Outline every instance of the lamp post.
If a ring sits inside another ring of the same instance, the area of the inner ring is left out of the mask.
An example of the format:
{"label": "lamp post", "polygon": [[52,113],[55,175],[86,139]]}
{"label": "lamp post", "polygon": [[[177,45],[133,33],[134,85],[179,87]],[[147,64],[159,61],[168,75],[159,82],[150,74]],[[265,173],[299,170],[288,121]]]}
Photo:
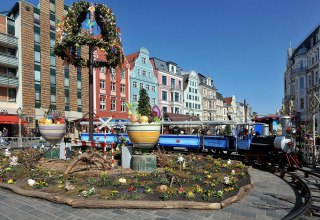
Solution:
{"label": "lamp post", "polygon": [[22,148],[22,144],[21,133],[21,121],[22,111],[21,107],[19,107],[16,112],[17,112],[19,119],[19,140],[18,138],[19,142],[18,140],[18,145],[21,149]]}

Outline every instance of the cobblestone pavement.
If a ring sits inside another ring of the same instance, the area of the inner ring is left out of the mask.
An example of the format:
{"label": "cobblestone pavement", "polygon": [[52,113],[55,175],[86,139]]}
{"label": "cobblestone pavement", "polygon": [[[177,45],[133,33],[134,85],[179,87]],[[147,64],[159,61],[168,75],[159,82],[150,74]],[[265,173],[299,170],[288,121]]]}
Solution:
{"label": "cobblestone pavement", "polygon": [[0,189],[0,219],[24,220],[47,219],[51,220],[58,219],[73,220],[88,219],[92,220],[97,219],[124,220],[128,219],[139,220],[144,219],[165,220],[169,219],[176,220],[184,220],[191,219],[195,220],[202,219],[231,219],[240,220],[257,219],[261,220],[276,219],[280,219],[284,217],[295,208],[296,196],[293,190],[284,180],[273,174],[263,171],[253,169],[252,174],[252,178],[254,183],[254,187],[249,194],[240,201],[221,210],[189,210],[181,209],[177,210],[173,209],[152,210],[136,209],[77,209],[66,205],[62,205],[43,200],[21,196],[6,190]]}

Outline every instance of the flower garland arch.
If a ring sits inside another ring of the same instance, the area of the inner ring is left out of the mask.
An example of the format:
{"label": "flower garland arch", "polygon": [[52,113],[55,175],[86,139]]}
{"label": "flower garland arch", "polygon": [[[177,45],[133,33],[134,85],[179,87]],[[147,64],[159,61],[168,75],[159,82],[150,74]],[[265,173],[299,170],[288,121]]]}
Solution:
{"label": "flower garland arch", "polygon": [[[66,62],[78,67],[89,67],[89,60],[84,58],[77,54],[77,49],[83,46],[87,46],[99,49],[105,51],[106,61],[93,62],[95,67],[101,67],[103,66],[109,68],[118,66],[122,64],[124,59],[120,36],[120,29],[116,25],[115,17],[111,9],[102,4],[90,4],[89,2],[81,1],[72,4],[69,9],[68,12],[61,22],[57,22],[56,27],[57,36],[54,51],[55,55],[56,55]],[[100,28],[101,38],[92,36],[92,26],[96,23]],[[82,30],[82,23],[86,20],[88,13],[91,19],[87,19],[87,25],[91,30],[90,32]]]}

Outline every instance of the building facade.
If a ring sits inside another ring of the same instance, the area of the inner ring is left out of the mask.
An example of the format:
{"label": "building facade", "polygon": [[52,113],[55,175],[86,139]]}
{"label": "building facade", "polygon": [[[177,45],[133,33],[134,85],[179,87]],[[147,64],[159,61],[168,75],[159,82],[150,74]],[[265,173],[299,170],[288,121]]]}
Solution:
{"label": "building facade", "polygon": [[187,72],[182,72],[182,74],[184,78],[183,89],[184,87],[184,108],[185,114],[192,114],[199,117],[202,121],[203,120],[202,109],[202,99],[201,95],[202,95],[199,88],[200,81],[198,73],[192,70],[193,71]]}
{"label": "building facade", "polygon": [[181,68],[176,64],[172,62],[166,62],[161,60],[157,58],[151,58],[150,60],[153,66],[155,75],[157,78],[159,83],[158,98],[159,107],[162,112],[162,114],[167,113],[184,114],[183,101],[183,78],[181,74]]}
{"label": "building facade", "polygon": [[215,120],[216,106],[216,89],[211,78],[212,77],[206,77],[201,74],[199,74],[199,81],[200,79],[199,88],[202,95],[202,112],[203,110],[202,116],[203,120]]}
{"label": "building facade", "polygon": [[140,89],[144,88],[147,92],[149,96],[151,106],[158,105],[158,88],[159,86],[158,81],[154,73],[153,67],[150,61],[148,49],[142,47],[139,51],[126,57],[128,62],[130,66],[130,71],[129,75],[130,87],[129,85],[130,92],[129,96],[131,101],[129,102],[138,104],[139,96]]}
{"label": "building facade", "polygon": [[215,104],[216,109],[214,117],[216,121],[217,120],[222,121],[227,119],[226,108],[225,110],[224,104],[224,100],[222,94],[218,92],[216,92],[216,106]]}
{"label": "building facade", "polygon": [[320,26],[318,26],[295,48],[289,47],[287,53],[286,70],[284,76],[284,91],[283,108],[282,110],[284,114],[293,114],[299,117],[300,120],[306,122],[306,124],[310,124],[312,120],[312,114],[315,112],[317,124],[317,131],[320,132],[320,113],[317,99],[320,97],[319,89],[320,87],[320,80],[319,76],[320,72],[319,66],[320,34]]}
{"label": "building facade", "polygon": [[228,97],[224,98],[224,106],[227,117],[227,120],[233,120],[237,121],[237,110],[236,97],[233,95],[232,97]]}
{"label": "building facade", "polygon": [[[126,103],[129,102],[129,72],[130,66],[126,59],[121,68],[115,68],[108,69],[104,67],[96,68],[94,70],[94,111],[98,117],[104,118],[111,117],[114,119],[119,119],[128,120],[128,110],[126,107]],[[98,61],[105,61],[105,51],[98,50],[95,55],[95,59]]]}

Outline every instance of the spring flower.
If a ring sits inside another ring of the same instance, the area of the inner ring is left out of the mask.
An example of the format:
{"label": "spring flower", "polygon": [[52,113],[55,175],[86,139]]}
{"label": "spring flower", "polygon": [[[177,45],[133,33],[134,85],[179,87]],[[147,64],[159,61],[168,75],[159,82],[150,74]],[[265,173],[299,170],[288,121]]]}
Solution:
{"label": "spring flower", "polygon": [[120,177],[119,182],[124,184],[128,181],[124,178],[121,178]]}
{"label": "spring flower", "polygon": [[132,186],[130,186],[128,190],[130,192],[134,190],[134,187]]}
{"label": "spring flower", "polygon": [[187,198],[194,198],[195,196],[195,195],[192,191],[188,191],[186,195]]}
{"label": "spring flower", "polygon": [[7,157],[10,157],[11,155],[11,153],[8,148],[6,150],[5,148],[5,153],[3,154]]}
{"label": "spring flower", "polygon": [[180,187],[178,190],[179,195],[180,194],[184,193],[184,191],[183,187]]}
{"label": "spring flower", "polygon": [[231,173],[231,175],[235,175],[235,170],[232,170]]}
{"label": "spring flower", "polygon": [[10,179],[6,182],[9,184],[13,184],[14,182],[14,180],[12,179]]}
{"label": "spring flower", "polygon": [[225,184],[229,184],[230,182],[230,178],[228,177],[224,177],[224,182]]}
{"label": "spring flower", "polygon": [[18,165],[18,157],[14,156],[13,156],[9,158],[10,160],[10,164],[11,166],[15,166]]}
{"label": "spring flower", "polygon": [[181,156],[179,157],[178,158],[178,162],[182,163],[184,160],[185,159]]}
{"label": "spring flower", "polygon": [[37,182],[36,181],[32,179],[28,179],[28,185],[31,186],[35,186],[33,185]]}
{"label": "spring flower", "polygon": [[227,164],[230,165],[231,163],[231,159],[228,159]]}

